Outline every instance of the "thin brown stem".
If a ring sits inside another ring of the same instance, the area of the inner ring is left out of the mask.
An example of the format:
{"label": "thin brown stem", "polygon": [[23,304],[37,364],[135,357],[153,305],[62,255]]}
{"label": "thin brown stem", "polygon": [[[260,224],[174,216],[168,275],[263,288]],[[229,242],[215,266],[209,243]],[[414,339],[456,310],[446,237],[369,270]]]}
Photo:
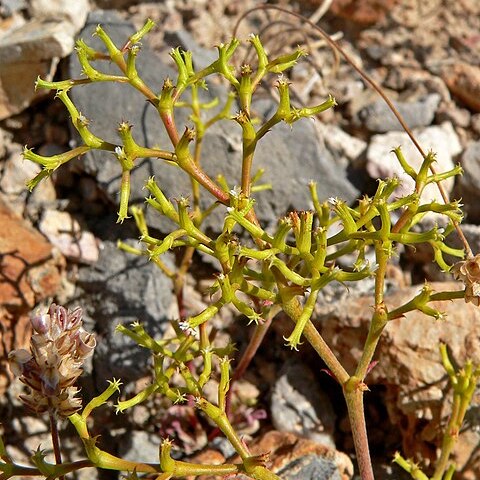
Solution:
{"label": "thin brown stem", "polygon": [[[62,463],[62,457],[61,453],[59,435],[56,419],[54,415],[51,411],[49,412],[50,430],[52,439],[53,453],[54,451],[55,461],[57,465]],[[65,480],[65,477],[63,475],[59,477],[59,480]]]}

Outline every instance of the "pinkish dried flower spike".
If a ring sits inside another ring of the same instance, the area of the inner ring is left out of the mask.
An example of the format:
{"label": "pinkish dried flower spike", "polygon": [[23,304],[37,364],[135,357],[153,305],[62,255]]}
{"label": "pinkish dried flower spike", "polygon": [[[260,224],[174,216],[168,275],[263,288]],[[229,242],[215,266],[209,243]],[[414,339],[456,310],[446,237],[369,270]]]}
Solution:
{"label": "pinkish dried flower spike", "polygon": [[478,254],[473,257],[467,259],[456,263],[452,268],[452,273],[456,279],[461,280],[465,285],[465,302],[470,302],[477,306],[480,306],[480,254]]}
{"label": "pinkish dried flower spike", "polygon": [[96,342],[94,335],[86,331],[82,325],[82,310],[78,307],[71,311],[63,307],[52,304],[47,313],[35,313],[31,319],[32,326],[34,333],[31,338],[30,351],[21,349],[10,352],[9,357],[10,367],[12,371],[29,389],[28,393],[19,397],[30,408],[38,413],[49,412],[65,418],[81,408],[81,399],[76,397],[78,390],[74,385],[81,373],[85,359],[92,355]]}

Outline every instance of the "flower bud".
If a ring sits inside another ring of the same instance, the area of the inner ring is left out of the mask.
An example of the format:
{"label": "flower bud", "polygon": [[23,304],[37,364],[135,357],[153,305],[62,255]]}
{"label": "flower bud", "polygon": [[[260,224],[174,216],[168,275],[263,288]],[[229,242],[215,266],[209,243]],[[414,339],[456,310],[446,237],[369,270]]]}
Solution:
{"label": "flower bud", "polygon": [[33,357],[31,353],[24,349],[21,349],[10,352],[8,356],[9,365],[12,372],[16,377],[20,377],[23,373],[25,366]]}
{"label": "flower bud", "polygon": [[39,334],[46,334],[50,330],[51,322],[51,318],[49,314],[45,313],[41,314],[37,311],[31,318],[31,324],[34,331]]}

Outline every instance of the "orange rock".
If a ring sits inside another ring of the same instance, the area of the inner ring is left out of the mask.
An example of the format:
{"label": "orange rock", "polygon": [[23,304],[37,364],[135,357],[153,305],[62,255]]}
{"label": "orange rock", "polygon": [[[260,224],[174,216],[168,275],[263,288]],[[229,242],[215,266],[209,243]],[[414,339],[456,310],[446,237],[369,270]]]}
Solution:
{"label": "orange rock", "polygon": [[51,244],[40,234],[36,231],[23,220],[15,215],[4,202],[0,200],[0,225],[2,225],[2,234],[0,238],[1,273],[0,280],[0,305],[4,306],[9,309],[24,308],[32,308],[39,299],[55,295],[60,283],[59,269],[55,267],[59,258],[55,259]]}
{"label": "orange rock", "polygon": [[480,112],[480,67],[471,65],[464,63],[458,63],[443,73],[443,79],[452,93],[460,99],[470,108],[475,111]]}
{"label": "orange rock", "polygon": [[351,21],[355,23],[367,26],[375,24],[383,20],[388,12],[398,3],[398,0],[334,0],[331,6],[330,10],[333,14]]}

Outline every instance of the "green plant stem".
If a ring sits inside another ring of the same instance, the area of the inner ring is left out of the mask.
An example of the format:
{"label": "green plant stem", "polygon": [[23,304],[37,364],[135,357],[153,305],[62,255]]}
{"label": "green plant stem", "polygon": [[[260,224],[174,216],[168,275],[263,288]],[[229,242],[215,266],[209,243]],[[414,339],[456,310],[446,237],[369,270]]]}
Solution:
{"label": "green plant stem", "polygon": [[171,142],[174,147],[178,144],[180,138],[174,119],[173,111],[169,109],[159,110],[160,117]]}
{"label": "green plant stem", "polygon": [[[446,427],[442,445],[440,457],[436,463],[436,466],[434,474],[431,480],[442,480],[445,473],[449,467],[449,460],[458,439],[458,437],[465,415],[467,409],[471,401],[471,395],[464,393],[459,393],[454,391],[454,396],[452,410],[447,427]],[[476,385],[476,379],[473,384]]]}
{"label": "green plant stem", "polygon": [[[5,464],[0,461],[0,478],[25,477],[40,477],[45,475],[37,468],[12,464]],[[93,468],[96,466],[89,460],[81,460],[73,462],[55,465],[55,471],[59,478],[69,473],[75,472],[84,468]]]}
{"label": "green plant stem", "polygon": [[253,160],[254,152],[254,146],[250,146],[244,153],[242,165],[241,184],[242,193],[246,196],[245,197],[249,198],[251,193],[251,172]]}
{"label": "green plant stem", "polygon": [[352,376],[344,387],[344,394],[347,406],[348,414],[350,422],[360,476],[362,480],[374,480],[373,470],[370,456],[367,432],[365,419],[363,397],[364,392],[363,383],[359,381],[355,382]]}
{"label": "green plant stem", "polygon": [[309,343],[315,350],[323,360],[339,383],[342,384],[346,382],[351,377],[340,363],[334,354],[328,346],[311,321],[309,319],[304,329],[303,334]]}
{"label": "green plant stem", "polygon": [[375,276],[375,299],[374,312],[370,323],[369,330],[364,346],[362,355],[354,375],[364,381],[371,363],[381,335],[385,327],[388,322],[387,311],[383,301],[385,284],[385,278],[388,261],[388,256],[383,250],[383,242],[377,242],[375,249],[376,251],[376,258],[378,266]]}
{"label": "green plant stem", "polygon": [[380,337],[387,323],[387,311],[384,304],[384,282],[388,260],[388,255],[384,252],[384,242],[376,242],[375,248],[378,267],[376,272],[375,283],[375,302],[374,311],[362,355],[354,376],[349,379],[344,385],[344,392],[357,458],[360,473],[362,480],[373,480],[374,478],[369,449],[367,432],[364,411],[364,391],[368,389],[364,381],[367,374]]}

